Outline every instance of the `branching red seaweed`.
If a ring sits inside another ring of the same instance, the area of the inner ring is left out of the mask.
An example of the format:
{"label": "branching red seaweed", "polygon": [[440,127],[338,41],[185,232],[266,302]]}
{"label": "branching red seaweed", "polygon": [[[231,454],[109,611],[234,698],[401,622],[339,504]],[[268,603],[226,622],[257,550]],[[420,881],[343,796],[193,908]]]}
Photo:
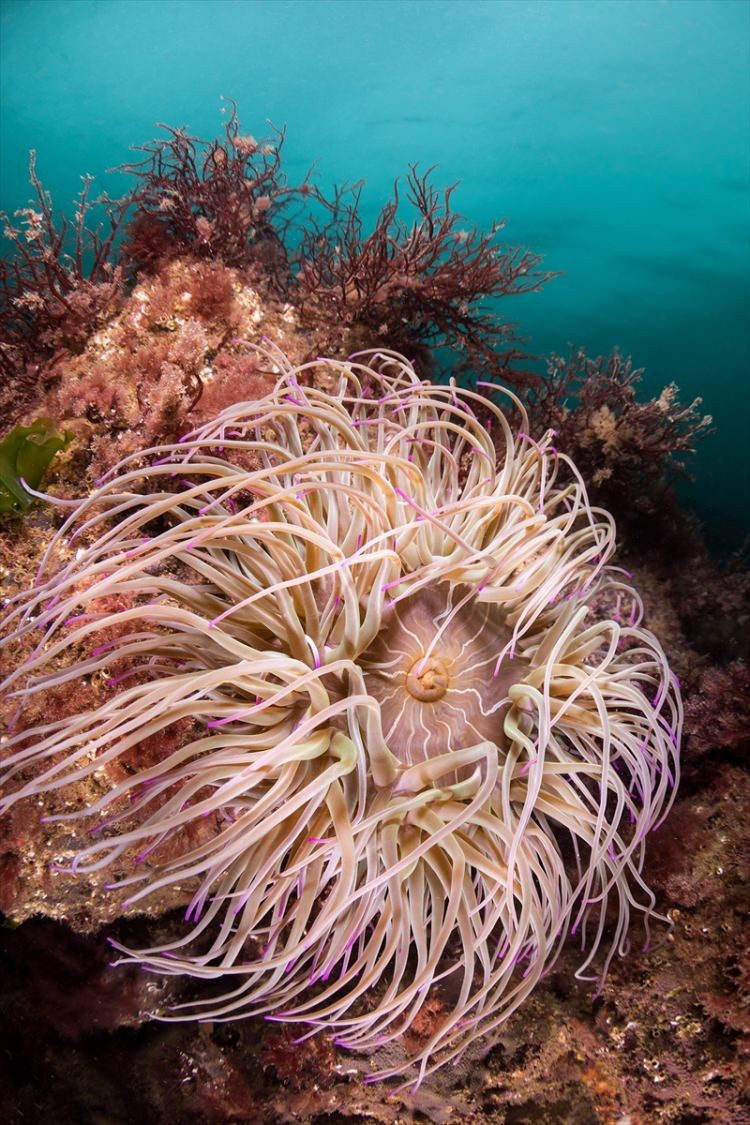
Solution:
{"label": "branching red seaweed", "polygon": [[261,141],[241,132],[235,105],[231,102],[222,140],[207,142],[192,136],[183,128],[159,125],[166,135],[135,149],[144,154],[143,160],[123,165],[119,170],[136,178],[136,210],[123,251],[127,260],[138,270],[149,270],[169,259],[185,255],[220,260],[226,265],[241,268],[260,265],[266,277],[280,287],[288,283],[288,253],[283,241],[284,226],[279,217],[291,200],[305,194],[307,187],[289,187],[280,165],[285,130],[275,129],[273,139]]}
{"label": "branching red seaweed", "polygon": [[92,177],[85,176],[72,221],[55,214],[50,193],[44,189],[36,170],[36,153],[30,152],[30,178],[35,197],[28,207],[16,211],[13,217],[0,211],[4,236],[12,245],[12,256],[0,258],[0,371],[22,383],[35,378],[39,365],[62,349],[76,354],[98,322],[118,309],[122,294],[122,269],[113,262],[114,247],[134,199],[132,192],[115,201],[104,195],[92,200],[90,196]]}
{"label": "branching red seaweed", "polygon": [[712,430],[712,417],[702,415],[700,397],[685,406],[678,401],[678,385],[670,382],[657,397],[644,401],[637,398],[644,369],[634,369],[630,358],[623,357],[618,350],[592,360],[579,348],[566,359],[553,354],[549,359],[545,376],[540,386],[534,389],[529,411],[534,431],[554,429],[558,446],[573,458],[599,501],[618,511],[632,504],[636,497],[653,512],[662,505],[663,486],[677,476],[687,475],[687,462],[697,443]]}
{"label": "branching red seaweed", "polygon": [[440,192],[431,181],[431,169],[421,175],[413,165],[407,177],[406,199],[415,217],[410,224],[402,218],[399,185],[395,183],[392,197],[381,210],[370,233],[366,235],[361,210],[361,185],[337,192],[325,225],[309,224],[303,235],[297,279],[301,310],[364,327],[396,349],[411,354],[415,344],[455,348],[476,374],[506,375],[516,386],[528,380],[528,373],[509,372],[510,363],[522,354],[508,345],[515,339],[512,325],[481,308],[484,300],[526,293],[540,288],[553,275],[538,269],[542,258],[527,250],[502,244],[497,239],[505,223],[497,222],[486,232],[464,227],[462,216],[451,207],[456,184]]}

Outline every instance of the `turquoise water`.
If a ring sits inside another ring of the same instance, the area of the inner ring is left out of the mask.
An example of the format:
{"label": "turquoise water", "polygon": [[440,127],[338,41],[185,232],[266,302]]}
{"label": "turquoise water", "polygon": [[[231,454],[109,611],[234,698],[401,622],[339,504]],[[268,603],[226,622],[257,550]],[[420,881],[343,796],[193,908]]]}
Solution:
{"label": "turquoise water", "polygon": [[440,182],[462,181],[455,204],[481,226],[506,215],[508,240],[544,254],[546,268],[566,271],[542,292],[505,302],[504,311],[533,342],[533,351],[565,351],[570,341],[597,355],[617,345],[646,370],[646,389],[652,394],[676,380],[686,401],[700,394],[718,432],[700,446],[690,496],[718,544],[736,546],[750,526],[748,435],[750,424],[750,3],[733,0],[329,0],[1,0],[2,108],[0,204],[9,211],[27,202],[27,150],[37,148],[39,171],[58,204],[68,206],[85,171],[98,174],[128,158],[128,146],[154,137],[156,120],[185,125],[207,138],[221,130],[220,95],[235,98],[245,130],[260,135],[266,118],[288,126],[286,169],[294,181],[316,160],[320,184],[366,178],[368,202],[375,213],[408,163],[437,164]]}

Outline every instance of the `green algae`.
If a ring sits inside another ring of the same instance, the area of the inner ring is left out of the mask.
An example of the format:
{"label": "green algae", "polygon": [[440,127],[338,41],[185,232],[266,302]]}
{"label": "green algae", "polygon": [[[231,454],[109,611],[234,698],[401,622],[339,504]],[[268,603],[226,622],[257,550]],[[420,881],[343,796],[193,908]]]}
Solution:
{"label": "green algae", "polygon": [[35,498],[27,489],[37,489],[54,456],[68,446],[73,435],[66,431],[60,433],[50,418],[39,418],[28,426],[15,426],[0,443],[0,517],[18,515],[27,510]]}

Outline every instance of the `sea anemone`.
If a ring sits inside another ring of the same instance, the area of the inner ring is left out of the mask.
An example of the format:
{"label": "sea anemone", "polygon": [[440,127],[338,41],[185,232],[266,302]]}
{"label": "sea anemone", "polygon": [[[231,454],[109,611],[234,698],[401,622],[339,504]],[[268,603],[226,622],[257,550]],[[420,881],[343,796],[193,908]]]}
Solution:
{"label": "sea anemone", "polygon": [[[221,995],[200,996],[162,1016],[219,1020],[259,1014],[332,1032],[341,1045],[368,1053],[403,1034],[430,998],[429,1034],[400,1063],[377,1072],[384,1078],[416,1066],[416,1081],[507,1020],[553,964],[567,935],[578,931],[586,957],[578,973],[601,981],[614,954],[626,952],[631,912],[654,915],[654,897],[642,878],[645,836],[667,815],[677,781],[681,702],[660,644],[641,625],[642,603],[610,562],[615,544],[612,518],[591,506],[575,467],[553,448],[551,432],[533,441],[520,402],[494,386],[487,394],[422,383],[403,357],[383,352],[292,367],[274,352],[279,378],[274,391],[259,401],[238,403],[181,441],[126,459],[73,507],[48,552],[35,585],[6,606],[4,644],[39,642],[3,682],[20,709],[4,747],[2,812],[24,797],[46,798],[101,776],[116,778],[86,805],[53,816],[90,827],[68,869],[79,877],[128,862],[113,890],[127,886],[130,906],[177,885],[191,893],[184,933],[149,949],[119,951],[157,972],[221,981]],[[102,699],[63,718],[24,724],[24,710],[83,677],[108,680]],[[138,760],[142,747],[186,720],[191,733],[154,760]],[[69,561],[51,571],[54,552],[67,551]]]}

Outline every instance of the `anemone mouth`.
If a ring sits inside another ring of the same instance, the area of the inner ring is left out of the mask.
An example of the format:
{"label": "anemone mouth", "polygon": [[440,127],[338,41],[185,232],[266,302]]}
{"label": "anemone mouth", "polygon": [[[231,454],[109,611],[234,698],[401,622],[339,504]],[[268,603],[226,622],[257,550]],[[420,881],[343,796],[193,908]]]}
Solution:
{"label": "anemone mouth", "polygon": [[438,657],[423,655],[413,662],[406,674],[405,685],[407,692],[415,699],[421,702],[433,702],[443,697],[448,689],[450,682],[450,674],[444,661]]}
{"label": "anemone mouth", "polygon": [[392,604],[384,612],[381,631],[360,660],[368,693],[379,702],[384,738],[394,756],[406,766],[487,741],[494,743],[502,754],[508,743],[503,724],[510,703],[509,688],[523,678],[529,667],[527,659],[511,656],[512,635],[501,609],[479,602],[471,589],[444,583],[424,588]]}

